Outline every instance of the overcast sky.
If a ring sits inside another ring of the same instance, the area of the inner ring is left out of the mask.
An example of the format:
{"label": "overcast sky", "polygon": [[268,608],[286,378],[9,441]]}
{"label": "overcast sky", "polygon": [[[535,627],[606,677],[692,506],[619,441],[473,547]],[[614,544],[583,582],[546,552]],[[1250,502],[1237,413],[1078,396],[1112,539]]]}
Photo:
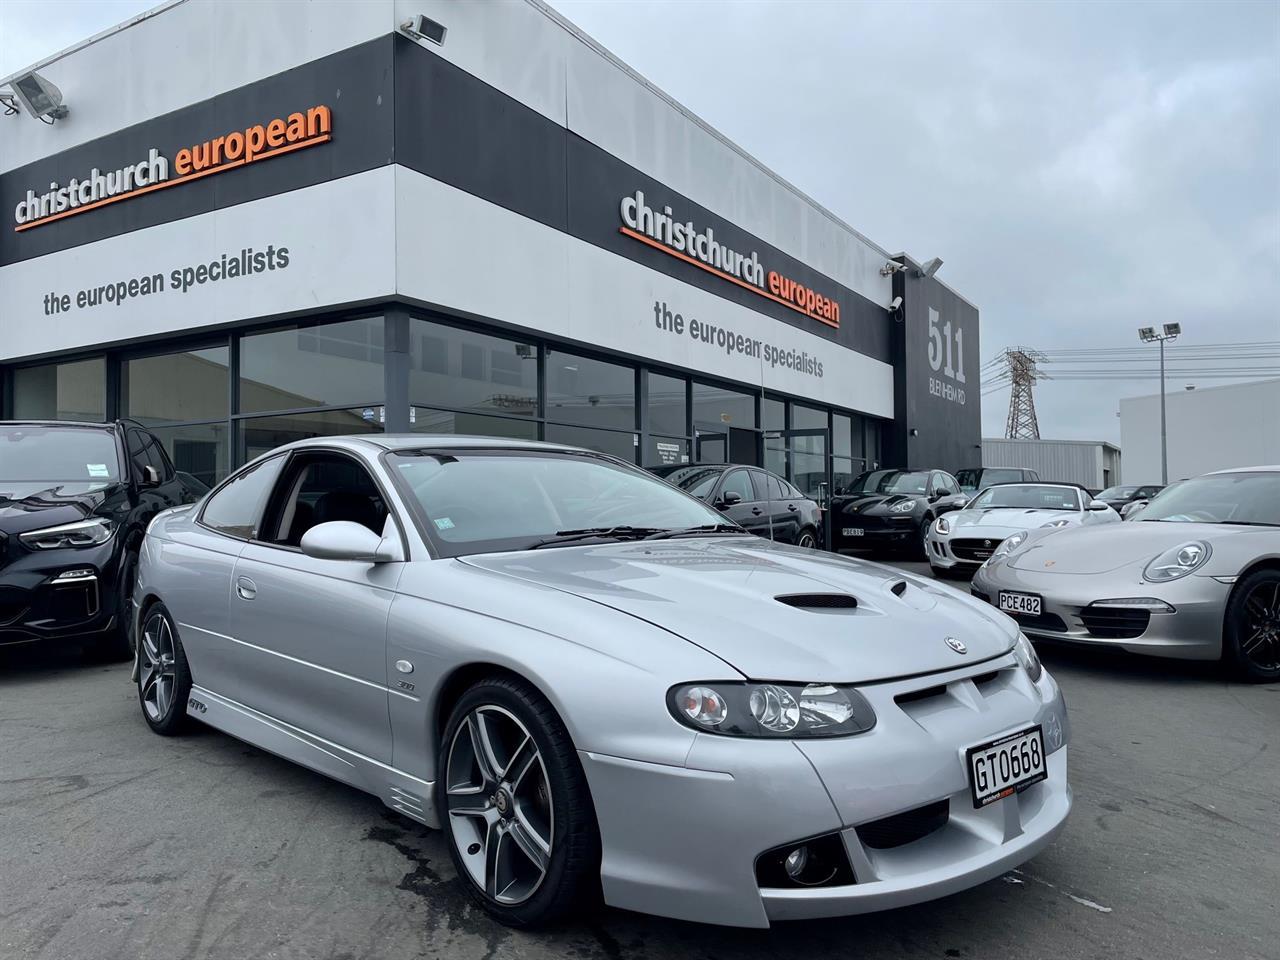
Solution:
{"label": "overcast sky", "polygon": [[[883,247],[946,260],[939,277],[980,307],[983,360],[1016,343],[1043,349],[1133,346],[1138,326],[1176,321],[1184,324],[1183,344],[1280,340],[1280,2],[1055,3],[1025,2],[854,3],[552,0],[556,8],[658,86]],[[0,76],[153,5],[126,0],[0,0]],[[1118,439],[1117,398],[1157,391],[1156,382],[1046,382],[1036,388],[1042,437]],[[984,399],[985,435],[1001,435],[1009,398],[1006,390]]]}

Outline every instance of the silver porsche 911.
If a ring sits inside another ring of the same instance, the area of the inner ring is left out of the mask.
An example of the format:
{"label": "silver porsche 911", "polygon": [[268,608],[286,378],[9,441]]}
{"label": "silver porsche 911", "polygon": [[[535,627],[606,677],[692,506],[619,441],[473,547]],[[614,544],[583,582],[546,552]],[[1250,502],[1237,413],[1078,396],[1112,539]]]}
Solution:
{"label": "silver porsche 911", "polygon": [[632,466],[592,452],[543,444],[456,437],[384,436],[304,441],[265,455],[232,475],[196,506],[161,513],[147,532],[137,584],[137,686],[143,718],[157,734],[178,733],[191,717],[377,796],[400,813],[444,831],[460,880],[495,917],[514,926],[539,923],[593,900],[675,918],[762,928],[774,920],[866,912],[942,896],[994,877],[1044,849],[1068,816],[1067,717],[1060,691],[1012,620],[970,597],[876,565],[760,540],[692,497]]}
{"label": "silver porsche 911", "polygon": [[1164,488],[1131,522],[1093,527],[1019,531],[1008,537],[973,578],[971,592],[1013,616],[1030,636],[1120,647],[1130,652],[1191,659],[1224,659],[1246,678],[1262,681],[1280,679],[1280,466],[1220,471]]}
{"label": "silver porsche 911", "polygon": [[1022,531],[1119,522],[1121,518],[1108,504],[1092,498],[1084,488],[1069,484],[1015,482],[988,486],[961,510],[942,515],[930,524],[926,539],[926,555],[936,577],[975,570],[993,555],[1005,538]]}

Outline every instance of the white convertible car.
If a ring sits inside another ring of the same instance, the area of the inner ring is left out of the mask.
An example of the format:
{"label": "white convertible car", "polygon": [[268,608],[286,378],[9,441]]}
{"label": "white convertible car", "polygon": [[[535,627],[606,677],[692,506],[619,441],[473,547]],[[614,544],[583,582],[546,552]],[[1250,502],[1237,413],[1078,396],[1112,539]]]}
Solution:
{"label": "white convertible car", "polygon": [[1069,484],[1039,483],[1008,483],[989,486],[963,509],[941,516],[930,525],[926,540],[926,552],[934,575],[943,576],[960,571],[974,571],[991,556],[1005,538],[1017,532],[1044,527],[1051,528],[1121,521],[1119,514],[1104,502],[1092,499],[1085,489]]}

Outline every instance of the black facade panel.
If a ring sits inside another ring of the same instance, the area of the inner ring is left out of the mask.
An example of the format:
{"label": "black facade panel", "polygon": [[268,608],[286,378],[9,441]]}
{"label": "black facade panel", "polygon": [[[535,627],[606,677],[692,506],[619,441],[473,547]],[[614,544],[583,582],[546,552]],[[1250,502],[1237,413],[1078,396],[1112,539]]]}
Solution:
{"label": "black facade panel", "polygon": [[[274,76],[116,132],[0,175],[0,208],[7,224],[0,231],[0,266],[107,238],[329,181],[393,162],[393,38],[389,35],[334,54]],[[87,177],[95,167],[103,173],[143,161],[154,146],[169,161],[171,180],[178,150],[321,104],[329,106],[334,116],[331,141],[122,200],[19,232],[14,230],[13,211],[31,189],[38,197],[55,180],[60,186]],[[360,211],[342,211],[341,215],[358,215]]]}

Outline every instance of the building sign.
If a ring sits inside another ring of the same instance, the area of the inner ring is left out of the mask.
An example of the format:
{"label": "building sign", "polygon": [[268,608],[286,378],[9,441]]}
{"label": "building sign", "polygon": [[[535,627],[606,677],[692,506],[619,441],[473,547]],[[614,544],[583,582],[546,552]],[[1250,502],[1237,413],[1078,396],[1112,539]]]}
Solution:
{"label": "building sign", "polygon": [[716,240],[714,228],[699,229],[692,220],[681,222],[675,219],[670,205],[656,211],[647,204],[642,190],[624,197],[620,202],[621,233],[807,316],[836,328],[841,324],[839,303],[773,270],[766,271],[754,250],[748,255]]}
{"label": "building sign", "polygon": [[964,406],[966,400],[964,362],[964,332],[959,323],[954,323],[949,319],[940,326],[940,312],[931,306],[928,310],[928,362],[931,370],[935,373],[941,372],[942,377],[930,375],[929,380],[930,395]]}
{"label": "building sign", "polygon": [[177,151],[172,163],[156,148],[151,148],[144,159],[109,172],[93,168],[83,178],[72,178],[64,185],[52,181],[41,195],[30,189],[14,209],[15,231],[20,232],[110,204],[329,141],[332,133],[331,111],[327,106],[317,105],[306,110],[226,134]]}

